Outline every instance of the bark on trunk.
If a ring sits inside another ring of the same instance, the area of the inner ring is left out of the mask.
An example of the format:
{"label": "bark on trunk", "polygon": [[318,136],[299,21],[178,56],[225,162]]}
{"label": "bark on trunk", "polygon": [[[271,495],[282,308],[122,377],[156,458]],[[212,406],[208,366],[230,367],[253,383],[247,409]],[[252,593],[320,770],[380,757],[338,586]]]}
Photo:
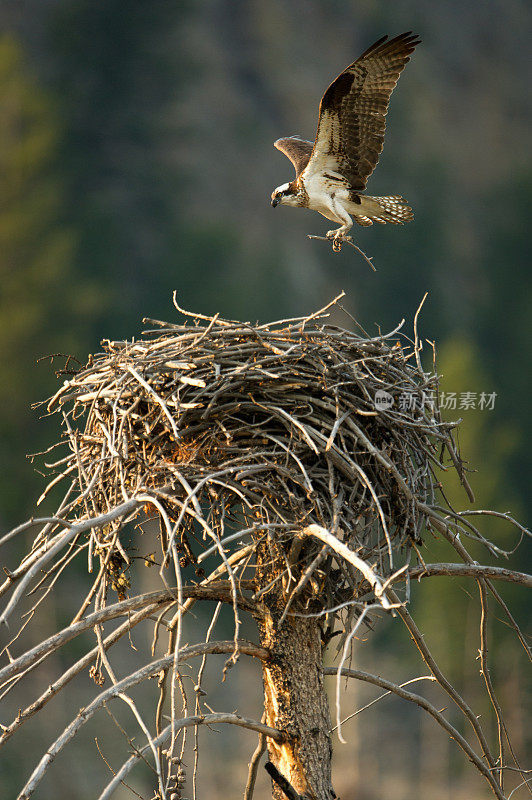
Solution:
{"label": "bark on trunk", "polygon": [[[269,759],[299,793],[315,800],[330,800],[335,797],[331,784],[331,757],[330,718],[327,698],[323,682],[321,629],[316,619],[305,619],[301,617],[287,617],[280,628],[277,623],[281,613],[277,604],[266,603],[271,609],[261,626],[261,644],[272,652],[271,660],[263,665],[263,676],[265,700],[265,724],[285,731],[288,737],[284,744],[268,741]],[[287,800],[278,787],[273,784],[273,797],[277,800]]]}

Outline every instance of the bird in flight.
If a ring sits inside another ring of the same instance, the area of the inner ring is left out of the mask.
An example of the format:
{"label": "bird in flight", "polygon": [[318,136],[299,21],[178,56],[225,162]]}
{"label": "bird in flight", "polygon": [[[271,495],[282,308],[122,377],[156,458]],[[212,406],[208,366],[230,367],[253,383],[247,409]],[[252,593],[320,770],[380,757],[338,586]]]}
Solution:
{"label": "bird in flight", "polygon": [[297,136],[281,138],[274,142],[274,146],[288,157],[293,164],[296,172],[295,179],[276,188],[271,195],[271,206],[284,205],[307,208],[317,211],[328,219],[340,224],[339,228],[329,231],[326,237],[333,240],[333,249],[340,250],[343,242],[352,242],[347,234],[354,222],[366,227],[374,222],[400,224],[413,219],[412,209],[400,195],[376,197],[363,194],[368,179],[375,167],[383,147],[385,131],[385,120],[391,94],[403,69],[420,40],[416,34],[406,32],[390,40],[385,36],[378,40],[332,82],[321,99],[316,136],[313,143]]}

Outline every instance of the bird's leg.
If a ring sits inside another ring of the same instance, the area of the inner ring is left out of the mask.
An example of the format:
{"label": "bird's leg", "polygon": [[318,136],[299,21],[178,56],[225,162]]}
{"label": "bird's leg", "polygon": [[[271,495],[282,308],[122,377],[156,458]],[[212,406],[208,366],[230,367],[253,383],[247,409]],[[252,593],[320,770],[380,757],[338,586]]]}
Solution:
{"label": "bird's leg", "polygon": [[346,235],[346,231],[350,230],[351,226],[342,226],[342,227],[334,230],[328,231],[325,238],[332,239],[340,239],[344,241],[352,240],[352,237]]}
{"label": "bird's leg", "polygon": [[338,229],[327,232],[326,237],[332,240],[333,251],[340,252],[342,247],[342,243],[352,243],[352,237],[345,234],[349,229],[350,231],[351,225],[343,225]]}
{"label": "bird's leg", "polygon": [[[339,221],[343,223],[338,229],[332,230],[327,232],[326,237],[329,239],[333,239],[333,249],[341,249],[341,242],[352,241],[351,237],[346,235],[348,231],[352,228],[353,222],[350,216],[340,204],[333,197],[332,202],[334,211]],[[336,247],[335,245],[340,245]]]}

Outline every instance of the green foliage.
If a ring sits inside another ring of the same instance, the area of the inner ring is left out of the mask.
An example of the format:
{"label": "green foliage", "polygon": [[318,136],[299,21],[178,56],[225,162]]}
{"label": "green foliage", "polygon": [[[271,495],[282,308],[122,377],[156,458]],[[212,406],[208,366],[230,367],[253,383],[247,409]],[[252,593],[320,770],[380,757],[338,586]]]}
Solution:
{"label": "green foliage", "polygon": [[[483,202],[483,212],[487,221],[484,266],[491,280],[481,306],[478,337],[484,344],[483,355],[491,371],[497,375],[500,387],[497,414],[512,420],[519,430],[519,438],[514,456],[508,466],[511,480],[522,497],[524,506],[529,505],[530,445],[532,438],[532,416],[530,412],[530,399],[532,395],[532,372],[528,366],[530,346],[530,310],[532,306],[532,283],[530,279],[530,236],[528,211],[532,194],[532,171],[530,167],[512,176]],[[497,210],[494,214],[492,198],[496,198]]]}
{"label": "green foliage", "polygon": [[[457,439],[468,470],[468,478],[475,495],[475,503],[471,504],[453,469],[439,475],[443,491],[451,506],[457,511],[469,509],[489,509],[509,513],[517,519],[522,517],[521,505],[507,478],[508,470],[517,442],[515,426],[501,423],[496,418],[497,397],[494,410],[476,408],[460,409],[460,394],[466,392],[476,393],[476,401],[482,392],[489,394],[497,389],[482,367],[478,350],[468,337],[455,337],[442,346],[438,359],[438,370],[441,376],[441,392],[457,394],[457,410],[443,411],[447,419],[464,419],[457,430]],[[430,578],[420,582],[413,592],[415,615],[422,630],[429,632],[430,644],[438,661],[455,681],[461,684],[475,667],[471,662],[475,649],[471,643],[471,636],[478,638],[478,590],[475,583],[469,579]],[[494,517],[482,518],[472,517],[471,521],[477,525],[482,535],[502,548],[513,549],[519,539],[518,533],[509,523]],[[429,537],[422,553],[424,560],[433,563],[458,560],[447,542],[437,537],[433,540]],[[497,563],[485,547],[467,540],[467,546],[473,557],[481,563]],[[498,636],[498,647],[506,647],[512,634]],[[509,597],[513,589],[505,587],[505,597]]]}
{"label": "green foliage", "polygon": [[[521,510],[506,476],[517,444],[516,424],[502,423],[497,416],[497,405],[499,401],[498,386],[483,368],[480,352],[472,340],[465,337],[453,337],[440,349],[437,364],[441,379],[441,391],[446,393],[453,392],[457,395],[457,408],[444,411],[446,419],[463,419],[457,431],[457,437],[467,468],[473,471],[469,475],[469,480],[475,493],[478,507],[506,510],[511,509],[514,516],[519,516]],[[453,507],[462,508],[466,500],[463,489],[459,486],[457,476],[451,471],[443,479],[444,491]],[[504,546],[503,539],[508,543],[509,528],[507,524],[493,518],[483,521],[483,530],[488,538],[492,538]],[[475,394],[474,402],[476,407],[460,408],[460,395],[467,392]],[[489,395],[495,393],[494,407],[479,408],[478,401],[482,393]]]}
{"label": "green foliage", "polygon": [[179,11],[162,0],[147,4],[141,0],[129,2],[126,10],[120,0],[97,4],[80,0],[58,4],[50,20],[50,39],[53,47],[52,80],[64,129],[63,159],[66,177],[66,213],[80,240],[75,259],[80,272],[93,275],[101,294],[101,305],[92,320],[92,347],[103,335],[118,338],[135,334],[142,316],[169,313],[172,291],[179,282],[179,255],[183,245],[175,244],[176,235],[182,232],[181,197],[187,179],[170,163],[172,150],[187,132],[179,120],[173,121],[170,103],[178,100],[180,87],[190,74],[168,36],[176,19],[184,20],[187,8],[181,3]]}
{"label": "green foliage", "polygon": [[[20,47],[14,39],[4,36],[0,41],[0,284],[0,319],[2,330],[0,341],[0,433],[2,440],[0,459],[4,479],[2,489],[2,513],[20,516],[32,501],[28,485],[31,475],[23,453],[38,448],[43,439],[43,426],[36,426],[36,417],[29,410],[30,400],[42,399],[34,395],[36,376],[35,362],[38,357],[57,352],[74,352],[78,338],[73,321],[78,325],[88,305],[88,294],[75,284],[70,267],[75,245],[75,234],[62,220],[63,189],[56,165],[60,134],[53,103],[26,69]],[[39,371],[40,393],[53,386],[51,370]]]}

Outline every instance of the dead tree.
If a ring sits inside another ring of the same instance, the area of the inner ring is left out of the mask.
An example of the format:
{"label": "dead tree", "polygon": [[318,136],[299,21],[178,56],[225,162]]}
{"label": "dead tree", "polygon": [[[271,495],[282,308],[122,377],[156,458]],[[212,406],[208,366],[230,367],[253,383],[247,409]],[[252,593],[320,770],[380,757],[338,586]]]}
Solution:
{"label": "dead tree", "polygon": [[[188,776],[183,765],[188,731],[210,724],[235,724],[259,733],[259,744],[251,760],[245,798],[251,798],[258,764],[266,747],[274,797],[329,800],[335,796],[331,774],[331,719],[323,674],[337,674],[336,719],[341,739],[340,676],[372,683],[426,710],[463,751],[500,800],[507,798],[504,779],[507,767],[526,778],[515,758],[487,666],[484,619],[479,640],[481,666],[499,730],[496,753],[475,712],[441,672],[409,612],[410,580],[436,575],[461,573],[477,581],[485,615],[489,595],[502,604],[494,583],[500,578],[531,586],[530,575],[474,562],[467,549],[468,537],[483,544],[490,555],[501,556],[502,550],[486,539],[471,517],[447,507],[438,492],[440,468],[455,468],[469,496],[471,492],[452,434],[454,424],[441,420],[437,374],[422,367],[419,338],[409,339],[399,328],[385,335],[357,334],[328,322],[328,307],[307,317],[257,326],[189,313],[180,324],[147,320],[151,328],[137,341],[104,342],[104,350],[64,383],[47,405],[48,412],[62,414],[66,454],[46,464],[53,474],[44,496],[62,481],[67,484],[64,498],[53,517],[32,520],[3,537],[2,545],[30,526],[41,525],[33,544],[17,567],[5,570],[3,624],[26,608],[28,592],[41,589],[29,603],[34,616],[70,562],[85,555],[92,583],[69,626],[16,656],[17,634],[12,635],[0,676],[4,694],[12,692],[53,653],[86,631],[94,631],[95,643],[38,697],[21,703],[19,714],[3,727],[0,743],[5,743],[80,673],[89,673],[97,688],[93,698],[45,750],[20,792],[20,800],[31,797],[51,764],[86,722],[117,698],[129,705],[137,732],[127,733],[131,753],[98,796],[106,800],[140,762],[150,762],[154,776],[152,797],[179,800],[189,779],[195,792],[196,766]],[[378,675],[346,667],[357,630],[386,613],[407,627],[433,678],[464,716],[468,733],[462,733],[426,698]],[[241,658],[252,657],[262,665],[265,711],[261,720],[210,709],[203,680],[205,657],[225,653],[225,673]],[[112,662],[113,647],[143,621],[153,626],[153,650],[143,654],[143,665],[120,679]],[[189,611],[202,599],[219,603],[209,628],[194,630],[198,642],[183,644],[183,624]],[[435,533],[446,540],[457,562],[426,565],[421,554],[422,542]],[[234,634],[231,640],[213,640],[212,631],[222,603],[233,609]],[[134,688],[155,677],[157,692],[149,720],[134,699]],[[149,518],[159,521],[158,541],[153,552],[143,551],[142,527]],[[157,565],[159,587],[149,592],[138,591],[138,571]],[[245,641],[240,634],[242,617],[249,614],[257,622],[258,642]],[[183,667],[199,659],[192,697],[183,677]],[[333,639],[339,653],[334,667],[324,667],[324,650]],[[530,655],[521,632],[503,603],[503,610]],[[523,535],[525,530],[507,515],[502,515]]]}

